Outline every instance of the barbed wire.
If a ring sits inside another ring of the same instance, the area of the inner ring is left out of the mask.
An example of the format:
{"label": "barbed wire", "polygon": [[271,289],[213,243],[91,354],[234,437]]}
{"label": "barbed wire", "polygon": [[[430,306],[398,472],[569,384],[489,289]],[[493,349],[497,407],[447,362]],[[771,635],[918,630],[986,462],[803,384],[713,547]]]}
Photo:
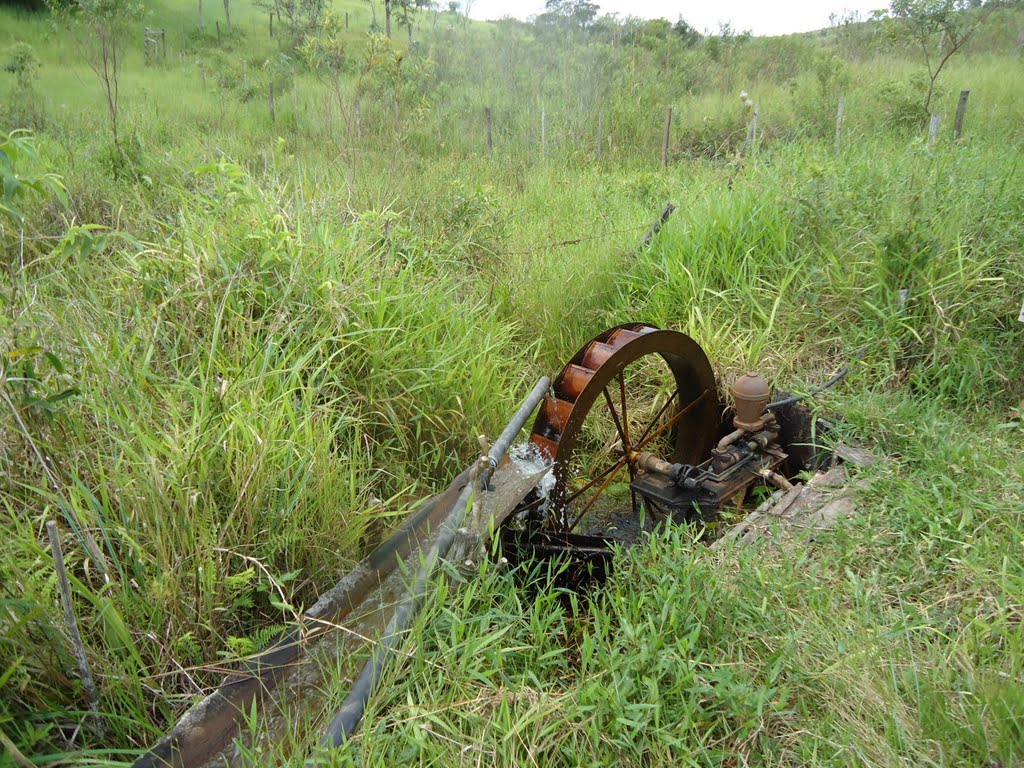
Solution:
{"label": "barbed wire", "polygon": [[617,235],[634,233],[650,229],[650,225],[642,225],[634,227],[606,232],[595,236],[557,241],[542,244],[526,250],[491,254],[496,257],[518,256],[531,254],[540,251],[572,246],[584,243],[605,240]]}

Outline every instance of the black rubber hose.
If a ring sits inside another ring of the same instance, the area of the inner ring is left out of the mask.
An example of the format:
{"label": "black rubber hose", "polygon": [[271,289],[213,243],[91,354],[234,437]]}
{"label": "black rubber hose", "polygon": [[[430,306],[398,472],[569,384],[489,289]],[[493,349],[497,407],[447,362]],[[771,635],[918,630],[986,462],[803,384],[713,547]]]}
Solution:
{"label": "black rubber hose", "polygon": [[794,396],[770,403],[765,408],[766,411],[770,411],[800,402],[801,401],[814,396],[826,390],[834,385],[844,378],[850,371],[853,363],[860,361],[863,357],[867,348],[863,347],[857,354],[851,362],[846,365],[830,379],[826,382],[808,393],[803,395]]}

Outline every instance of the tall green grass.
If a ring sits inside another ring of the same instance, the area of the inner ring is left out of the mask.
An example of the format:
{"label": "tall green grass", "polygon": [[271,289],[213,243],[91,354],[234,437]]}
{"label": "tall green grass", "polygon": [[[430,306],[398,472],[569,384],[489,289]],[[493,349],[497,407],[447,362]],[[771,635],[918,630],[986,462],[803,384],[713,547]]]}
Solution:
{"label": "tall green grass", "polygon": [[[704,345],[724,382],[749,367],[798,392],[820,381],[864,347],[864,358],[822,406],[845,413],[844,430],[893,458],[875,471],[861,515],[835,537],[774,558],[709,559],[683,531],[667,531],[627,557],[611,583],[588,602],[550,590],[544,574],[492,572],[436,595],[417,627],[418,644],[372,705],[367,727],[338,757],[339,763],[460,762],[945,765],[1020,761],[1021,721],[1020,425],[1003,417],[1024,395],[1021,325],[1020,81],[1002,36],[952,66],[940,104],[947,116],[962,85],[973,88],[964,141],[927,146],[917,129],[898,124],[915,62],[876,41],[872,59],[836,40],[827,51],[811,40],[733,42],[729,56],[656,45],[555,46],[514,26],[425,24],[411,59],[397,134],[388,94],[375,85],[364,101],[365,136],[344,146],[325,84],[299,66],[271,124],[263,93],[267,60],[290,47],[266,35],[261,14],[238,8],[239,32],[216,50],[210,18],[205,39],[174,8],[154,6],[150,20],[169,28],[171,60],[147,67],[133,49],[124,70],[124,114],[133,166],[114,177],[97,88],[60,29],[3,9],[0,44],[29,39],[43,58],[42,164],[65,176],[71,204],[29,199],[24,230],[5,228],[0,286],[0,602],[0,731],[37,763],[125,761],[159,734],[231,658],[249,653],[356,560],[418,498],[441,484],[473,456],[474,434],[494,434],[538,374],[553,372],[596,332],[635,319],[686,331]],[[100,688],[106,739],[82,727],[87,706],[61,626],[43,524],[61,521],[75,601]],[[742,165],[736,155],[747,121],[734,92],[747,88],[762,106],[761,141]],[[833,98],[840,83],[849,100],[843,150],[832,156]],[[670,168],[656,168],[665,103],[676,107]],[[636,246],[666,201],[680,206],[650,249]],[[495,154],[483,154],[483,106],[496,110]],[[846,83],[816,74],[833,52],[845,56]],[[365,7],[350,30],[353,62],[364,50]],[[596,163],[596,113],[605,106],[605,156]],[[548,154],[539,152],[539,110],[547,115]]]}

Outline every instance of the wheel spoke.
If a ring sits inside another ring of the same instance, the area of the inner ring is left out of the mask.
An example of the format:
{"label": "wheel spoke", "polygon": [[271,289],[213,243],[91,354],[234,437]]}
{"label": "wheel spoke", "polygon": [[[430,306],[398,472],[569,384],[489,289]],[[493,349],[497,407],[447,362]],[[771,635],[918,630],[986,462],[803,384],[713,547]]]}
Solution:
{"label": "wheel spoke", "polygon": [[679,392],[678,387],[676,389],[663,405],[657,414],[644,431],[638,440],[638,444],[643,444],[644,440],[660,419],[665,413],[677,396]]}
{"label": "wheel spoke", "polygon": [[628,433],[624,431],[622,423],[620,423],[619,417],[615,410],[610,396],[605,387],[602,392],[614,422],[617,431],[623,444],[624,454],[628,455],[630,448]]}
{"label": "wheel spoke", "polygon": [[629,433],[629,425],[627,409],[625,388],[623,372],[619,372],[618,376],[620,395],[622,424],[625,443],[624,447],[628,453],[631,447],[631,443]]}
{"label": "wheel spoke", "polygon": [[587,502],[583,509],[571,524],[567,530],[574,530],[575,528],[591,508],[596,501],[607,488],[617,473],[617,471],[628,463],[624,457],[614,468],[594,494]]}
{"label": "wheel spoke", "polygon": [[563,505],[569,504],[595,485],[609,474],[614,472],[622,467],[627,461],[623,458],[597,475],[585,485],[564,500]]}
{"label": "wheel spoke", "polygon": [[684,408],[674,415],[671,419],[645,438],[634,447],[634,451],[640,451],[652,440],[659,436],[675,425],[681,418],[689,413],[696,405],[702,401],[709,391],[707,389]]}

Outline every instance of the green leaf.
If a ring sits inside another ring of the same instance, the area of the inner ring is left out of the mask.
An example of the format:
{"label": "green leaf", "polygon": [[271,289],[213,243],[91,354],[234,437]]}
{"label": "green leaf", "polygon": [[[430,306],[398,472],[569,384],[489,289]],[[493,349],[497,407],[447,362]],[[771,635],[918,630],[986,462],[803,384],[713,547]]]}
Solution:
{"label": "green leaf", "polygon": [[46,397],[46,402],[53,404],[60,402],[76,395],[80,394],[80,390],[76,387],[71,387],[57,394]]}
{"label": "green leaf", "polygon": [[44,355],[54,369],[61,374],[65,373],[65,369],[61,360],[53,353],[47,350]]}

